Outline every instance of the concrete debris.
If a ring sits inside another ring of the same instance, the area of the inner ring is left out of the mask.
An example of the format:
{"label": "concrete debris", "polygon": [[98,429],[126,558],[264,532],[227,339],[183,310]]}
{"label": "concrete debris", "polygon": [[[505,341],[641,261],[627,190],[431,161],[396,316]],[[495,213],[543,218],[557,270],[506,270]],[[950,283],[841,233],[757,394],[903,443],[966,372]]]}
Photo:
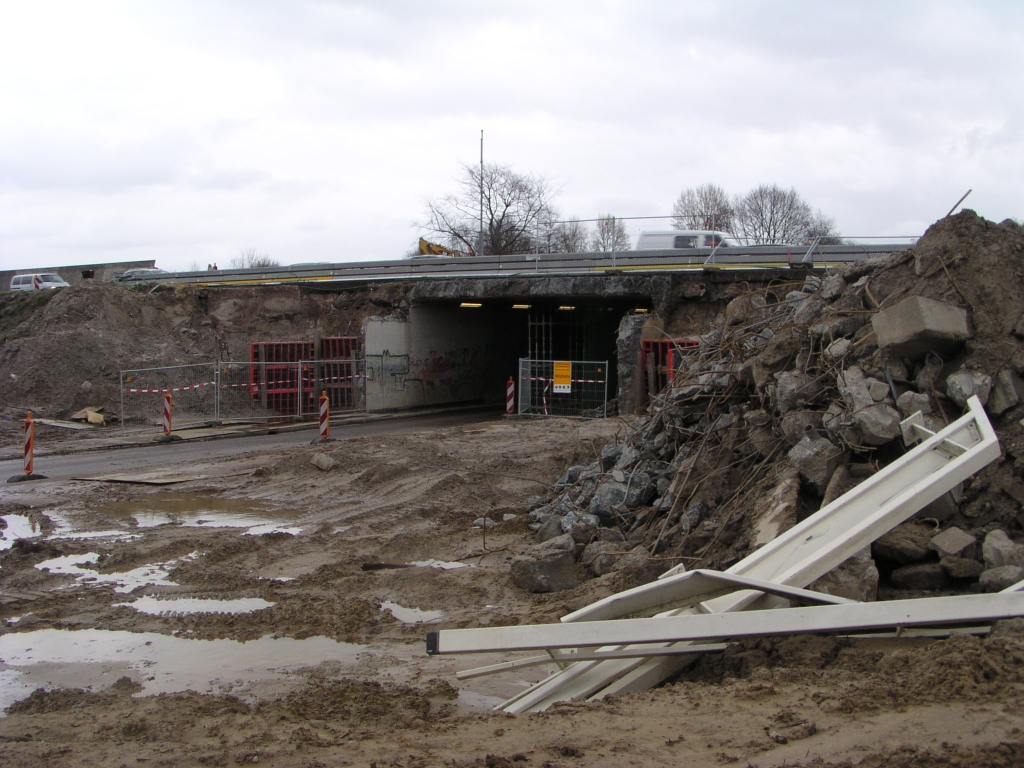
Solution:
{"label": "concrete debris", "polygon": [[871,547],[866,547],[809,586],[811,590],[818,591],[835,596],[865,602],[876,602],[880,575],[878,569],[871,555]]}
{"label": "concrete debris", "polygon": [[902,589],[925,590],[934,590],[943,589],[950,585],[949,577],[939,563],[921,563],[901,567],[891,573],[890,580],[895,587]]}
{"label": "concrete debris", "polygon": [[961,408],[965,408],[968,399],[972,396],[977,396],[983,404],[987,404],[993,381],[991,377],[986,374],[975,371],[962,371],[948,377],[945,383],[947,396]]}
{"label": "concrete debris", "polygon": [[[577,540],[590,559],[578,572],[629,573],[634,579],[648,579],[677,563],[723,570],[902,455],[900,421],[920,412],[923,426],[935,433],[957,418],[972,394],[986,401],[998,433],[1024,422],[1024,321],[1019,318],[1023,287],[1012,301],[973,303],[971,313],[951,302],[950,278],[934,256],[940,252],[952,278],[968,297],[983,294],[980,273],[999,280],[1015,271],[1024,236],[1017,228],[991,234],[992,225],[968,211],[938,222],[911,253],[843,266],[831,274],[727,294],[712,325],[688,327],[680,335],[701,339],[697,347],[677,350],[678,365],[665,389],[650,398],[646,414],[632,421],[623,438],[602,448],[595,462],[570,468],[555,486],[554,496],[530,508],[535,527],[556,512],[561,518],[538,532],[541,539],[571,531],[582,537],[581,515],[593,514],[598,530],[617,529],[627,538],[613,551],[597,536]],[[1024,532],[1024,451],[1003,433],[1007,458],[927,505],[916,516],[822,578],[814,588],[859,600],[872,600],[878,589],[976,588],[977,579],[995,567],[1024,565],[1019,553]],[[917,274],[918,253],[927,253],[931,269]],[[669,335],[672,319],[665,315],[658,330]],[[635,552],[611,563],[610,552]],[[714,301],[712,290],[701,301]],[[984,251],[977,244],[990,237]]]}
{"label": "concrete debris", "polygon": [[571,535],[565,534],[547,542],[534,546],[526,556],[515,559],[511,566],[511,574],[514,584],[523,591],[539,593],[555,592],[573,588],[578,585],[575,567],[577,546]]}
{"label": "concrete debris", "polygon": [[799,471],[801,478],[813,488],[818,495],[823,495],[835,469],[844,461],[846,455],[843,450],[816,432],[809,424],[805,429],[805,435],[788,453],[790,463]]}
{"label": "concrete debris", "polygon": [[982,592],[999,592],[1019,582],[1024,580],[1024,567],[1012,565],[1007,565],[989,569],[983,572],[979,579],[979,587]]}
{"label": "concrete debris", "polygon": [[984,541],[982,548],[983,559],[987,568],[998,568],[1004,566],[1015,566],[1024,567],[1024,545],[1015,544],[1004,531],[998,529],[989,532]]}
{"label": "concrete debris", "polygon": [[965,558],[974,558],[977,551],[977,539],[969,534],[954,526],[932,537],[928,542],[927,547],[937,553],[940,558],[954,557]]}
{"label": "concrete debris", "polygon": [[997,374],[993,382],[987,406],[988,412],[994,415],[1001,415],[1019,404],[1024,393],[1024,381],[1013,370],[1005,369]]}
{"label": "concrete debris", "polygon": [[984,564],[975,559],[964,557],[948,556],[941,559],[939,564],[943,571],[951,578],[959,580],[977,580],[985,570]]}
{"label": "concrete debris", "polygon": [[321,453],[316,453],[310,458],[310,463],[322,471],[330,471],[335,467],[337,463],[332,457],[327,454]]}
{"label": "concrete debris", "polygon": [[481,517],[474,520],[473,523],[474,526],[480,528],[491,528],[497,525],[497,522],[490,518],[485,517]]}
{"label": "concrete debris", "polygon": [[971,336],[965,310],[955,305],[921,296],[914,296],[904,300],[892,308],[880,311],[872,317],[872,324],[879,348],[896,356],[912,359],[920,357],[927,352],[950,352],[955,350]]}
{"label": "concrete debris", "polygon": [[905,564],[916,563],[926,557],[930,552],[929,545],[932,532],[932,528],[924,524],[913,522],[909,522],[898,526],[878,539],[872,546],[872,552],[876,558],[894,563]]}

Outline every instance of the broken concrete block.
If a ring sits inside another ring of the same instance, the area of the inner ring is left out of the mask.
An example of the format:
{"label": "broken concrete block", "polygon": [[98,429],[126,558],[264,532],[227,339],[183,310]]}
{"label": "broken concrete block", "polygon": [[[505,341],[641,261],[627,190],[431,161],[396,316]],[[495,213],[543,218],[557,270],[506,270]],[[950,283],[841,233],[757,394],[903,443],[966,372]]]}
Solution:
{"label": "broken concrete block", "polygon": [[800,441],[806,433],[806,428],[809,424],[816,432],[823,428],[823,413],[818,411],[797,410],[785,414],[781,420],[781,429],[788,443],[794,445]]}
{"label": "broken concrete block", "polygon": [[947,396],[963,409],[967,408],[967,401],[972,396],[977,396],[983,405],[987,403],[993,382],[992,377],[978,371],[961,371],[948,377],[945,383]]}
{"label": "broken concrete block", "polygon": [[803,438],[788,452],[789,461],[798,471],[803,479],[814,488],[819,496],[823,494],[837,466],[845,461],[845,452],[825,438],[820,436],[813,428],[808,427]]}
{"label": "broken concrete block", "polygon": [[872,325],[879,348],[892,355],[912,359],[923,356],[927,351],[945,352],[955,350],[970,337],[967,314],[965,310],[955,305],[918,296],[908,298],[891,308],[880,311],[872,317]]}
{"label": "broken concrete block", "polygon": [[496,526],[497,522],[490,518],[486,517],[481,517],[474,520],[473,525],[479,528],[491,528]]}
{"label": "broken concrete block", "polygon": [[933,590],[942,589],[950,585],[949,578],[939,563],[924,563],[926,564],[907,565],[892,572],[890,579],[893,585],[900,589]]}
{"label": "broken concrete block", "polygon": [[819,294],[825,301],[832,301],[840,296],[845,289],[846,285],[845,281],[840,275],[833,275],[826,278],[822,283]]}
{"label": "broken concrete block", "polygon": [[647,503],[653,496],[656,490],[655,486],[648,475],[643,472],[636,472],[624,483],[609,479],[599,485],[589,503],[588,511],[602,520],[612,519],[626,509],[634,509]]}
{"label": "broken concrete block", "polygon": [[962,557],[949,556],[941,559],[939,565],[950,578],[963,580],[968,579],[973,580],[978,579],[985,570],[984,565],[975,559]]}
{"label": "broken concrete block", "polygon": [[616,544],[612,542],[597,540],[589,544],[583,552],[580,561],[594,577],[598,577],[611,572],[615,567],[622,553],[622,544]]}
{"label": "broken concrete block", "polygon": [[564,533],[561,526],[564,516],[551,514],[541,526],[537,533],[539,542],[545,542],[560,536]]}
{"label": "broken concrete block", "polygon": [[820,383],[816,378],[804,373],[795,371],[778,374],[776,388],[776,399],[779,411],[784,413],[818,401],[822,388]]}
{"label": "broken concrete block", "polygon": [[1024,382],[1013,370],[1005,369],[995,377],[986,408],[992,415],[1001,415],[1008,410],[1018,405],[1024,392]]}
{"label": "broken concrete block", "polygon": [[872,602],[877,600],[877,590],[879,579],[879,573],[870,552],[870,547],[866,547],[811,584],[809,589],[831,595],[863,602]]}
{"label": "broken concrete block", "polygon": [[316,453],[311,457],[310,462],[312,465],[323,471],[328,471],[332,469],[336,466],[335,460],[327,454],[321,453]]}
{"label": "broken concrete block", "polygon": [[826,359],[833,360],[838,360],[845,356],[850,350],[852,343],[849,339],[842,338],[833,342],[826,347],[823,354]]}
{"label": "broken concrete block", "polygon": [[900,525],[883,535],[872,544],[872,552],[877,559],[904,564],[916,563],[926,557],[930,551],[928,546],[932,531],[932,527],[912,522],[908,522]]}
{"label": "broken concrete block", "polygon": [[920,411],[923,415],[931,415],[934,411],[931,399],[928,395],[907,391],[900,395],[897,401],[897,407],[903,417],[906,418]]}
{"label": "broken concrete block", "polygon": [[754,547],[759,547],[771,541],[796,523],[800,480],[797,470],[791,470],[781,476],[779,481],[760,506],[768,510],[756,523]]}
{"label": "broken concrete block", "polygon": [[928,543],[928,548],[938,553],[940,558],[951,557],[973,557],[976,550],[976,538],[956,527],[952,527],[932,537]]}
{"label": "broken concrete block", "polygon": [[960,503],[962,496],[962,483],[953,490],[942,495],[917,512],[914,517],[920,520],[932,520],[940,523],[950,519],[960,510]]}
{"label": "broken concrete block", "polygon": [[875,402],[880,402],[884,401],[890,396],[891,392],[888,384],[873,378],[866,378],[865,381],[868,386],[868,390],[870,395]]}
{"label": "broken concrete block", "polygon": [[999,592],[1024,580],[1024,567],[1008,565],[985,570],[979,578],[979,586],[982,592]]}
{"label": "broken concrete block", "polygon": [[869,386],[870,381],[859,366],[852,366],[837,377],[837,385],[849,411],[852,421],[861,433],[863,442],[869,445],[882,445],[900,435],[900,413],[893,407],[884,403],[877,403],[871,394]]}
{"label": "broken concrete block", "polygon": [[741,296],[729,302],[725,311],[726,326],[746,326],[756,319],[766,308],[766,301],[763,295],[757,293]]}
{"label": "broken concrete block", "polygon": [[982,547],[982,551],[984,562],[987,568],[996,568],[1009,565],[1024,567],[1024,545],[1015,544],[1003,530],[993,530],[987,534]]}
{"label": "broken concrete block", "polygon": [[511,566],[511,574],[514,585],[525,591],[539,593],[560,591],[573,588],[579,584],[576,576],[575,561],[576,544],[571,535],[565,534],[532,548],[527,555],[514,560]]}

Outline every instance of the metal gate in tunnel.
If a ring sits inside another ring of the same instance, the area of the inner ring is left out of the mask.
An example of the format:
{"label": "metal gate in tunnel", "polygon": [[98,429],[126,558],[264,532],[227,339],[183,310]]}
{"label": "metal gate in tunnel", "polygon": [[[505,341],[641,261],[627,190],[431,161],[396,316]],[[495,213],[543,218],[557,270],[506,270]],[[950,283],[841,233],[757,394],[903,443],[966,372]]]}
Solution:
{"label": "metal gate in tunnel", "polygon": [[563,306],[555,311],[531,310],[527,320],[528,330],[528,358],[535,360],[551,360],[555,358],[569,360],[579,359],[584,356],[585,326],[575,308],[571,306]]}

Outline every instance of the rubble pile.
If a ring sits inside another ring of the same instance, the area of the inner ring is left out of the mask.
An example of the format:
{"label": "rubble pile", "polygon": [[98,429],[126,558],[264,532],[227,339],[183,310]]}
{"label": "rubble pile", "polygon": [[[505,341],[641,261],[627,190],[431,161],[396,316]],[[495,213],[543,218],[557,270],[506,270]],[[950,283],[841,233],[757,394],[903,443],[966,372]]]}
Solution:
{"label": "rubble pile", "polygon": [[583,578],[619,572],[641,583],[676,565],[725,569],[905,453],[899,422],[918,412],[925,427],[937,431],[961,415],[970,396],[978,395],[1000,436],[1004,457],[818,581],[812,588],[853,599],[872,600],[890,590],[997,590],[1024,578],[1024,481],[1024,258],[1024,231],[1012,221],[995,224],[966,211],[935,223],[912,250],[845,266],[795,282],[755,287],[730,302],[694,350],[682,349],[670,386],[651,401],[647,414],[634,420],[622,441],[605,447],[591,463],[568,468],[546,503],[530,511],[540,543],[512,564],[513,581],[525,590],[540,592],[572,588]]}

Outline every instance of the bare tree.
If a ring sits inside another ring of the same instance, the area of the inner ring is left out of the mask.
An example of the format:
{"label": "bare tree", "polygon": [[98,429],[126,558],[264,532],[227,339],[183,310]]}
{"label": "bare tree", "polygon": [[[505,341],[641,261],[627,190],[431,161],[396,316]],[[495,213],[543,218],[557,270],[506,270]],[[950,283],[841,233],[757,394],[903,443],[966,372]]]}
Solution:
{"label": "bare tree", "polygon": [[807,229],[806,238],[808,242],[812,242],[816,241],[819,245],[842,245],[844,242],[836,226],[834,219],[825,215],[822,211],[817,211],[812,216]]}
{"label": "bare tree", "polygon": [[[482,172],[483,204],[484,254],[528,253],[546,245],[546,235],[550,233],[557,215],[551,203],[556,193],[544,178],[521,174],[504,165],[485,164]],[[444,237],[451,248],[477,251],[477,236],[480,220],[481,168],[467,165],[459,181],[460,191],[426,202],[427,220],[419,226]]]}
{"label": "bare tree", "polygon": [[598,216],[596,228],[591,244],[591,249],[598,252],[621,251],[630,250],[630,238],[623,224],[611,214]]}
{"label": "bare tree", "polygon": [[732,202],[724,189],[712,183],[707,183],[694,188],[685,189],[673,206],[673,226],[678,229],[706,229],[733,232],[735,213]]}
{"label": "bare tree", "polygon": [[820,244],[841,243],[840,233],[835,229],[834,220],[819,212],[813,212],[809,204],[792,188],[786,190],[776,185],[760,185],[746,195],[737,199],[734,204],[736,215],[736,234],[748,242],[754,244],[776,243],[793,244],[806,244],[817,237]]}
{"label": "bare tree", "polygon": [[589,247],[589,239],[587,229],[577,217],[573,217],[565,221],[554,223],[551,229],[548,251],[554,253],[579,253],[587,251]]}
{"label": "bare tree", "polygon": [[280,266],[280,262],[272,258],[267,254],[258,254],[255,248],[250,248],[245,250],[241,251],[239,255],[234,257],[230,260],[229,267],[233,269],[252,268],[263,268]]}

